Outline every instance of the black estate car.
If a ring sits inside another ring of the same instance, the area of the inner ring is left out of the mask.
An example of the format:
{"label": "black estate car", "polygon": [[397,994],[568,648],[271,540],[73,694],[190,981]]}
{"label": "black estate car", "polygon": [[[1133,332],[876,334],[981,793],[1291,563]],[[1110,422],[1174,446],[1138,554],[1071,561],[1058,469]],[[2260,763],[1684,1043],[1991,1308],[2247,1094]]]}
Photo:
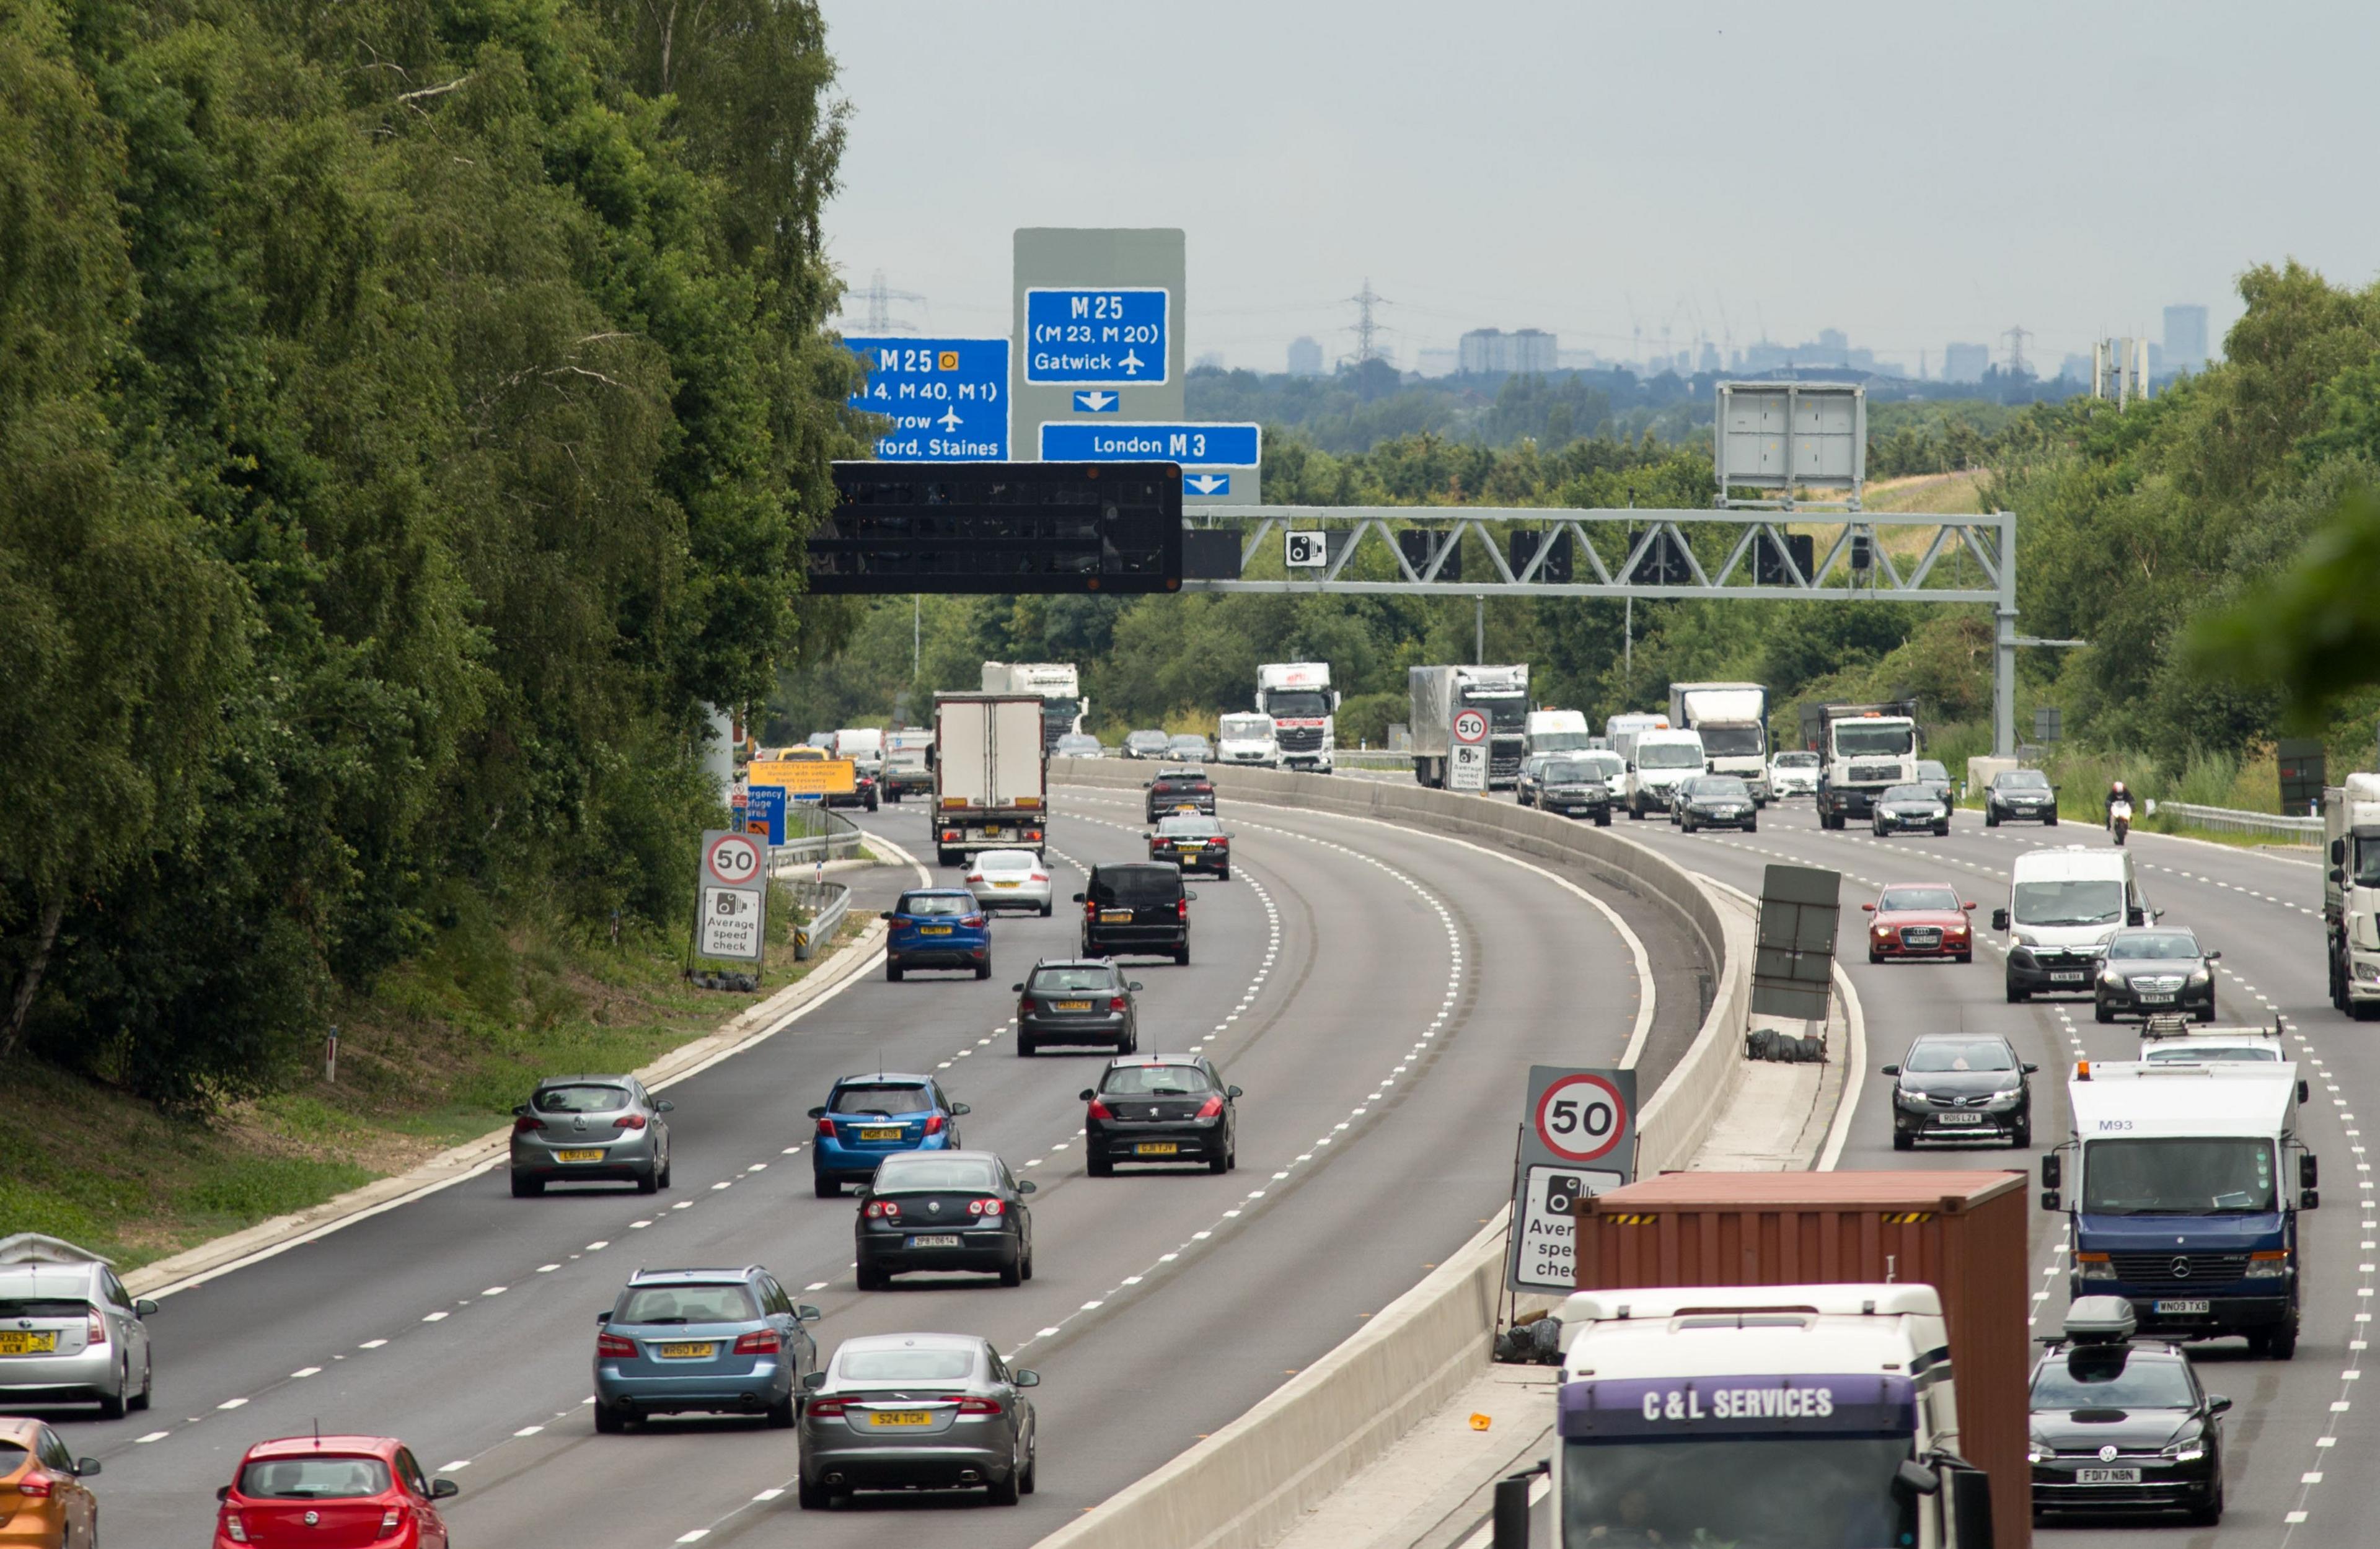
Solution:
{"label": "black estate car", "polygon": [[2035,1368],[2031,1382],[2029,1453],[2035,1516],[2072,1512],[2140,1514],[2179,1510],[2202,1526],[2220,1522],[2225,1504],[2222,1419],[2232,1400],[2205,1391],[2183,1349],[2167,1342],[2131,1337],[2132,1310],[2120,1297],[2087,1297],[2071,1303],[2065,1339],[2050,1343]]}

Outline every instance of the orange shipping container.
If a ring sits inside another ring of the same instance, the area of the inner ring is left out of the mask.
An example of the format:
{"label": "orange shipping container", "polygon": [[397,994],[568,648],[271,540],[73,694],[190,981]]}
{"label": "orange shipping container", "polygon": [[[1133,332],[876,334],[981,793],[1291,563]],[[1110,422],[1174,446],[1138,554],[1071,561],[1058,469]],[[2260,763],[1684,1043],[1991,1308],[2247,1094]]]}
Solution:
{"label": "orange shipping container", "polygon": [[2027,1175],[2007,1171],[1678,1172],[1586,1199],[1578,1238],[1580,1289],[1912,1280],[1937,1288],[1948,1325],[1965,1458],[1991,1476],[1996,1549],[2022,1549],[2031,1543],[2030,1467],[2027,1460],[2030,1369]]}

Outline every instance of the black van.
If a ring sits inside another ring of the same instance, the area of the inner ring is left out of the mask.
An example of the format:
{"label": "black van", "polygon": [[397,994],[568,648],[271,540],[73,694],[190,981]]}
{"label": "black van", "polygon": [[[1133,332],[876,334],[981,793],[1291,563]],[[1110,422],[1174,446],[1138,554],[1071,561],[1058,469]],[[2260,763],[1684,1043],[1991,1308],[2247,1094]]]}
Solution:
{"label": "black van", "polygon": [[1081,957],[1091,958],[1125,954],[1171,955],[1178,965],[1190,962],[1188,903],[1197,896],[1184,889],[1181,868],[1169,863],[1108,863],[1092,867],[1085,891],[1073,896],[1084,908]]}

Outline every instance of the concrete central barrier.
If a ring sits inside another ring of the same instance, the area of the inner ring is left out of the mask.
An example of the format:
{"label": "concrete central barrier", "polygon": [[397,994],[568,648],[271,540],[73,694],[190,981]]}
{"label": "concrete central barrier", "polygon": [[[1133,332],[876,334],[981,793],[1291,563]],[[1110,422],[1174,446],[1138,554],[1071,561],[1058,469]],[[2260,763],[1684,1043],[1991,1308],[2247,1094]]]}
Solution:
{"label": "concrete central barrier", "polygon": [[[1228,1425],[1041,1541],[1042,1549],[1258,1549],[1285,1534],[1300,1516],[1371,1462],[1488,1365],[1496,1327],[1506,1235],[1500,1219],[1340,1345]],[[1598,879],[1676,917],[1700,944],[1716,992],[1694,1040],[1639,1113],[1638,1176],[1682,1168],[1700,1147],[1736,1085],[1749,1007],[1754,921],[1738,899],[1705,884],[1658,853],[1615,832],[1481,797],[1368,781],[1281,771],[1213,768],[1220,800],[1373,818],[1586,866]],[[1130,761],[1057,759],[1050,762],[1050,784],[1138,792],[1157,766]]]}

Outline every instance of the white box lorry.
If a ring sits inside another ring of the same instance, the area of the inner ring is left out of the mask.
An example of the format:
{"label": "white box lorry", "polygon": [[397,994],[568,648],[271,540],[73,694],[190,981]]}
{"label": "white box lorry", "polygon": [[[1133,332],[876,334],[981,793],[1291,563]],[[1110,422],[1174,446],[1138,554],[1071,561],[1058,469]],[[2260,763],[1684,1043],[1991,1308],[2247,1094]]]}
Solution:
{"label": "white box lorry", "polygon": [[1488,728],[1488,784],[1491,789],[1515,786],[1524,756],[1530,669],[1526,664],[1483,666],[1419,666],[1409,669],[1409,723],[1416,781],[1426,786],[1444,789],[1454,718],[1466,709],[1476,709],[1486,718]]}
{"label": "white box lorry", "polygon": [[1756,806],[1765,806],[1771,796],[1767,762],[1770,747],[1768,726],[1769,693],[1763,684],[1738,682],[1673,683],[1670,689],[1670,724],[1700,733],[1712,773],[1740,776],[1750,788]]}
{"label": "white box lorry", "polygon": [[1048,815],[1047,753],[1043,738],[1043,701],[1038,696],[942,693],[935,696],[934,830],[939,865],[962,865],[978,851],[997,848],[1045,849]]}
{"label": "white box lorry", "polygon": [[1331,685],[1330,667],[1323,662],[1259,663],[1255,710],[1271,719],[1280,768],[1332,773],[1335,761],[1335,713],[1341,696]]}
{"label": "white box lorry", "polygon": [[2325,792],[2324,915],[2331,1003],[2358,1021],[2380,1019],[2380,773],[2359,772],[2347,775],[2343,784]]}
{"label": "white box lorry", "polygon": [[1061,736],[1082,732],[1088,707],[1080,691],[1078,670],[1073,663],[1006,663],[987,661],[982,664],[981,689],[985,694],[1032,695],[1042,699],[1045,749],[1054,750]]}

